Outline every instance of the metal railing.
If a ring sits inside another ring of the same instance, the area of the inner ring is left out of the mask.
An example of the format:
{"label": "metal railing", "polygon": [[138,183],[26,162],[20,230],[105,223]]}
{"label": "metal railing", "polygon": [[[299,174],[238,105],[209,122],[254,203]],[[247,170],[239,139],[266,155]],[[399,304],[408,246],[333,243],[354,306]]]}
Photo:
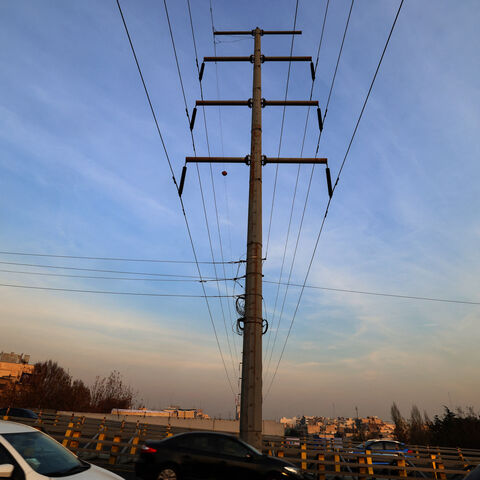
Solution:
{"label": "metal railing", "polygon": [[[280,437],[264,437],[263,452],[269,455],[284,458],[320,480],[348,478],[355,480],[364,480],[372,478],[393,479],[403,479],[413,477],[421,479],[448,480],[462,479],[472,468],[480,463],[480,450],[426,446],[408,446],[408,453],[401,452],[355,451],[355,447],[349,444],[343,444],[316,439],[291,439]],[[148,424],[140,421],[131,422],[54,414],[40,413],[38,419],[3,417],[3,419],[17,421],[43,430],[83,459],[119,472],[131,472],[140,446],[148,439],[160,439],[192,429]]]}

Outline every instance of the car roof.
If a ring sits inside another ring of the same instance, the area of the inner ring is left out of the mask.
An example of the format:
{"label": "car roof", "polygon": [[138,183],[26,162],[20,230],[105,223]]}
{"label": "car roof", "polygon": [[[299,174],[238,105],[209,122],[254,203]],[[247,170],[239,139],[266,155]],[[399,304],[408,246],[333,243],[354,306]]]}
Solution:
{"label": "car roof", "polygon": [[393,439],[385,438],[381,438],[379,439],[370,439],[365,442],[365,443],[380,442],[385,442],[402,443],[398,441]]}
{"label": "car roof", "polygon": [[27,425],[22,424],[15,422],[0,420],[0,435],[8,433],[18,433],[33,432],[31,431],[37,432],[38,430],[34,428]]}
{"label": "car roof", "polygon": [[174,435],[174,437],[195,435],[209,435],[214,436],[236,438],[233,434],[217,432],[207,431],[192,431],[190,432],[184,432]]}

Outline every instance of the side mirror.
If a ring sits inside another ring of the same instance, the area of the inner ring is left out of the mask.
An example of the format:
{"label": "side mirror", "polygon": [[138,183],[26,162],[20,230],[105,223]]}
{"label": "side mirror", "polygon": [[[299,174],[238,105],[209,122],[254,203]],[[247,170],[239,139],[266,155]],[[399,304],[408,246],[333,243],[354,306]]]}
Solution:
{"label": "side mirror", "polygon": [[12,476],[14,468],[14,466],[10,464],[4,464],[0,465],[0,478],[9,478]]}

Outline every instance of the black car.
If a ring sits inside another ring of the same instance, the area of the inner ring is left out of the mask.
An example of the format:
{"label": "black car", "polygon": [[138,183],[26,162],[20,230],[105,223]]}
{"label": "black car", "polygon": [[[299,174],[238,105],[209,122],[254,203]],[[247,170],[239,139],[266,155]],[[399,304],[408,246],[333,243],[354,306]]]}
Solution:
{"label": "black car", "polygon": [[300,469],[289,462],[262,454],[253,447],[231,435],[209,432],[190,432],[176,435],[159,441],[147,441],[141,448],[141,453],[135,465],[136,475],[145,480],[178,480],[197,479],[220,480],[256,480],[305,479],[309,478]]}
{"label": "black car", "polygon": [[11,407],[12,408],[0,408],[0,417],[7,415],[10,417],[27,418],[34,419],[38,419],[38,415],[34,412],[28,409]]}

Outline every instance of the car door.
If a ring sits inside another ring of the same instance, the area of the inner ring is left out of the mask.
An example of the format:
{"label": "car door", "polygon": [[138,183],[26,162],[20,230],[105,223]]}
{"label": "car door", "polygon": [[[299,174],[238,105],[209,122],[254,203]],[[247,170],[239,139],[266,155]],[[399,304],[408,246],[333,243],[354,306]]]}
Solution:
{"label": "car door", "polygon": [[185,479],[206,480],[217,480],[218,461],[216,457],[216,445],[215,440],[212,435],[204,434],[187,434],[176,442],[176,446],[177,452],[180,456],[182,473]]}
{"label": "car door", "polygon": [[390,463],[385,459],[382,459],[382,456],[385,456],[384,447],[384,442],[379,441],[375,441],[368,444],[367,443],[366,450],[370,450],[373,457],[372,462],[375,465],[381,465]]}
{"label": "car door", "polygon": [[232,437],[222,436],[217,436],[218,472],[218,480],[224,479],[233,480],[245,480],[243,479],[254,480],[259,479],[261,475],[260,465],[255,460],[256,456],[244,445]]}
{"label": "car door", "polygon": [[0,465],[5,464],[10,464],[14,466],[13,475],[9,478],[12,480],[25,480],[25,474],[22,468],[4,446],[0,442]]}

